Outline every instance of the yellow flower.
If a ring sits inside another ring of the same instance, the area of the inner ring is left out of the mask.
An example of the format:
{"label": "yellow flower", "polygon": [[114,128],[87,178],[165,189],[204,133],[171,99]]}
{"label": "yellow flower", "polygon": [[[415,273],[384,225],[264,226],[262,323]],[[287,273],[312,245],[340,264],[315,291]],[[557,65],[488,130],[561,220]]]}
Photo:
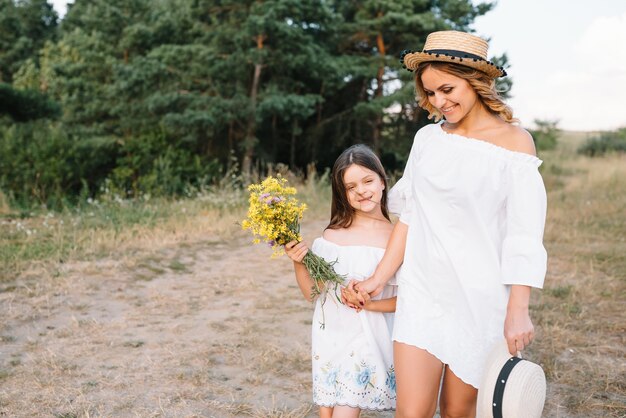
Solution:
{"label": "yellow flower", "polygon": [[294,196],[297,192],[295,188],[287,186],[287,180],[279,176],[275,178],[270,176],[259,184],[253,184],[248,187],[250,193],[247,217],[241,224],[243,229],[249,229],[255,237],[255,242],[264,241],[273,248],[273,258],[284,254],[283,246],[290,241],[302,239],[299,233],[299,227],[306,205],[299,202]]}
{"label": "yellow flower", "polygon": [[[241,224],[244,230],[250,230],[254,237],[253,243],[265,242],[273,248],[272,259],[284,255],[284,245],[293,240],[301,241],[300,228],[300,222],[307,207],[295,198],[296,189],[287,185],[287,180],[279,176],[275,178],[270,176],[258,184],[253,184],[248,187],[250,193],[247,217]],[[330,263],[309,250],[302,261],[313,279],[312,297],[314,298],[330,287],[334,287],[336,298],[341,302],[337,294],[337,286],[344,284],[344,277],[337,274],[333,268],[334,262]],[[325,292],[322,301],[322,314],[326,294]],[[323,328],[326,322],[322,318],[321,327]]]}

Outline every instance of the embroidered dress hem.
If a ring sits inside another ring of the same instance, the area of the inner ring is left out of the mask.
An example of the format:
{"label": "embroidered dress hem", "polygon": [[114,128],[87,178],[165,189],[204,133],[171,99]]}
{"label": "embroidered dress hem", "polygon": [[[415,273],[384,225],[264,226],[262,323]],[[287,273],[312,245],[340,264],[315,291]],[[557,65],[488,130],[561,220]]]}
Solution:
{"label": "embroidered dress hem", "polygon": [[347,403],[330,403],[326,404],[317,402],[313,402],[314,405],[321,407],[327,407],[332,408],[338,406],[345,406],[362,410],[381,412],[388,411],[393,411],[396,409],[393,407],[380,408],[372,407],[368,406],[354,405]]}

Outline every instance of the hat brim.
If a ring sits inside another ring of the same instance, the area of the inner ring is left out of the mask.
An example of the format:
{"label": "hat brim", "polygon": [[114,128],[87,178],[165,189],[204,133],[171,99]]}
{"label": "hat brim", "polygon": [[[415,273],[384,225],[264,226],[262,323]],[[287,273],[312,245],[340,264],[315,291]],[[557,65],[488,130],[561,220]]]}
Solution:
{"label": "hat brim", "polygon": [[[540,366],[525,360],[516,365],[509,376],[504,392],[502,410],[502,417],[507,418],[536,418],[541,416],[545,401],[546,389],[545,375]],[[505,340],[496,343],[488,357],[482,381],[478,391],[477,406],[477,416],[484,418],[493,418],[492,407],[496,383],[500,372],[504,364],[511,358]]]}
{"label": "hat brim", "polygon": [[506,71],[501,67],[496,66],[494,63],[478,58],[466,58],[449,55],[423,52],[414,52],[404,55],[403,60],[405,67],[411,71],[415,71],[421,63],[434,61],[439,62],[446,62],[470,67],[483,72],[493,78],[503,77],[507,75]]}

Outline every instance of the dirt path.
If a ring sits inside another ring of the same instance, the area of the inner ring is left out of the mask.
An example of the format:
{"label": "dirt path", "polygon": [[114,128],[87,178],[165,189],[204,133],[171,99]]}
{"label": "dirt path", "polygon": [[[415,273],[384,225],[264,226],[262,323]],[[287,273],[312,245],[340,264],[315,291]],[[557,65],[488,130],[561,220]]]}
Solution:
{"label": "dirt path", "polygon": [[[311,407],[310,362],[310,333],[312,305],[303,299],[295,283],[290,262],[286,258],[271,260],[269,248],[251,245],[247,236],[240,232],[230,243],[210,240],[126,255],[120,258],[62,265],[57,272],[30,271],[17,284],[0,286],[0,416],[15,417],[113,417],[228,417],[232,416],[289,417],[316,416],[316,410]],[[304,233],[321,231],[322,222],[305,225]]]}

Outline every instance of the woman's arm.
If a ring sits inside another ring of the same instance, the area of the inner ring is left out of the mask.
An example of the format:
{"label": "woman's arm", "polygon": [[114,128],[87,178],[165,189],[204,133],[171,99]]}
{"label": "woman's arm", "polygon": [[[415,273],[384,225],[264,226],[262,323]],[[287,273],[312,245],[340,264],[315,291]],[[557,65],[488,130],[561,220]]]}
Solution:
{"label": "woman's arm", "polygon": [[[503,284],[511,285],[504,326],[504,335],[507,341],[509,352],[514,354],[529,345],[534,337],[534,329],[529,313],[529,306],[531,287],[542,288],[547,270],[547,255],[543,242],[547,205],[546,189],[537,164],[513,166],[507,173],[508,191],[506,205],[506,235],[502,243],[501,268]],[[511,139],[516,143],[517,151],[535,156],[534,143],[531,136],[521,128],[517,128],[516,135]]]}
{"label": "woman's arm", "polygon": [[302,293],[305,298],[310,301],[314,299],[312,294],[312,290],[314,285],[313,281],[306,267],[302,262],[309,249],[304,242],[291,241],[285,245],[285,252],[293,261],[296,278],[297,282]]}
{"label": "woman's arm", "polygon": [[[391,235],[384,255],[372,276],[366,280],[356,284],[355,287],[358,291],[368,293],[372,296],[379,294],[385,285],[398,269],[403,262],[408,229],[408,225],[399,220],[394,227]],[[359,295],[360,301],[365,302],[361,295]]]}
{"label": "woman's arm", "polygon": [[509,352],[513,355],[522,350],[531,343],[534,337],[534,327],[530,318],[529,311],[529,304],[531,287],[522,285],[512,285],[511,287],[505,320],[504,329],[504,333],[508,346]]}

